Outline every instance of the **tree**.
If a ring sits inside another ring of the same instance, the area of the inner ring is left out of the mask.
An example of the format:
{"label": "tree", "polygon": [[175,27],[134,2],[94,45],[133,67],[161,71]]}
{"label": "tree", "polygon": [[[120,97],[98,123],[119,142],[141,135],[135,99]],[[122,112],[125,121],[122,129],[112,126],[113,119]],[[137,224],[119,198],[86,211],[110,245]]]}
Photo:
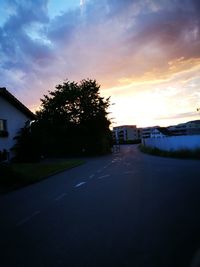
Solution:
{"label": "tree", "polygon": [[14,146],[12,148],[13,153],[14,151],[15,156],[13,160],[19,162],[34,162],[39,160],[40,158],[40,153],[38,143],[35,135],[33,131],[32,129],[31,131],[30,121],[28,121],[23,128],[20,129],[18,133],[14,138],[16,142]]}
{"label": "tree", "polygon": [[101,97],[99,91],[100,87],[95,80],[88,79],[86,80],[82,80],[79,84],[74,82],[65,81],[62,85],[57,85],[54,91],[49,91],[49,95],[44,95],[44,99],[41,99],[41,106],[40,111],[37,112],[37,121],[34,125],[34,133],[37,138],[40,148],[42,154],[53,155],[67,155],[78,154],[85,152],[89,154],[109,153],[111,141],[110,121],[108,118],[108,114],[107,110],[110,104],[109,98],[105,99]]}

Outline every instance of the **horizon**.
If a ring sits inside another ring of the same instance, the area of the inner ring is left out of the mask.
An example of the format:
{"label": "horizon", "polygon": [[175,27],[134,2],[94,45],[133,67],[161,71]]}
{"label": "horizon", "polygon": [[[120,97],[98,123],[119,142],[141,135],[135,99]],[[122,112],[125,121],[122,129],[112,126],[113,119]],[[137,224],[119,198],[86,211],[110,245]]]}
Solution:
{"label": "horizon", "polygon": [[1,82],[0,87],[5,87],[34,113],[39,107],[41,98],[50,91],[54,90],[57,84],[61,84],[66,80],[78,82],[86,78],[95,79],[100,86],[100,94],[106,98],[111,96],[111,105],[109,109],[111,113],[113,128],[117,125],[137,125],[137,127],[152,127],[149,125],[158,125],[163,127],[200,119],[200,114],[197,110],[200,106],[200,2],[196,0],[175,1],[169,0],[160,1],[150,0],[128,0],[124,1],[120,0],[71,0],[67,1],[57,0],[40,0],[34,1],[2,0],[0,6],[0,52],[1,56],[0,71]]}
{"label": "horizon", "polygon": [[142,128],[152,128],[157,127],[166,128],[179,125],[181,124],[185,124],[186,123],[200,121],[198,118],[197,120],[183,121],[177,124],[172,124],[164,126],[158,125],[154,125],[144,126],[138,127],[137,125],[133,124],[128,124],[113,126],[113,128],[121,127],[132,126],[136,126],[137,129]]}

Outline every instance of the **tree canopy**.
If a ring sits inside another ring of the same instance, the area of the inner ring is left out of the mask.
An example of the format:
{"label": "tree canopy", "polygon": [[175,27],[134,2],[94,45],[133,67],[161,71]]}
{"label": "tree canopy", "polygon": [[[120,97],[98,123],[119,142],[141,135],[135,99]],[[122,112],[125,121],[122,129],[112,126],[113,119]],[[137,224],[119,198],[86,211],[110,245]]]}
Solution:
{"label": "tree canopy", "polygon": [[54,91],[48,91],[48,95],[44,95],[41,101],[41,105],[40,110],[36,113],[37,117],[36,121],[32,126],[32,133],[39,148],[41,154],[48,155],[75,155],[84,153],[87,154],[100,154],[109,152],[111,141],[110,121],[108,118],[108,108],[110,104],[109,98],[104,98],[100,96],[100,87],[95,80],[87,79],[88,80],[83,80],[79,83],[67,81],[60,85],[57,85]]}

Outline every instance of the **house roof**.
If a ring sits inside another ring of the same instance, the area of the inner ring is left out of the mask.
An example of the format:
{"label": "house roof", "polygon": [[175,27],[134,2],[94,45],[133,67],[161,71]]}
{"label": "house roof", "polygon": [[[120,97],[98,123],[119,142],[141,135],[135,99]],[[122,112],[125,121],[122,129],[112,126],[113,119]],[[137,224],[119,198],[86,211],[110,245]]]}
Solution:
{"label": "house roof", "polygon": [[14,96],[5,88],[0,88],[0,97],[4,98],[5,99],[16,108],[26,115],[28,117],[33,120],[34,119],[36,118],[35,114],[33,113],[24,105]]}
{"label": "house roof", "polygon": [[168,128],[163,127],[159,127],[155,129],[159,130],[159,131],[163,134],[167,136],[169,136],[173,135],[172,132],[167,129]]}

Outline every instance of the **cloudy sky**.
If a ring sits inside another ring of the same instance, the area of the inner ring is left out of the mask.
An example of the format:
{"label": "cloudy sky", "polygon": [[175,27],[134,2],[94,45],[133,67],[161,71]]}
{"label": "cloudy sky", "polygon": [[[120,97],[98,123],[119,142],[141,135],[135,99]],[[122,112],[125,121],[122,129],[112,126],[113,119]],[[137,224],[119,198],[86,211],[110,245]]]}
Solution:
{"label": "cloudy sky", "polygon": [[34,112],[40,105],[40,98],[50,90],[54,90],[55,86],[62,83],[66,79],[77,81],[87,78],[96,79],[101,86],[101,94],[106,97],[111,96],[111,109],[114,126],[122,124],[135,124],[139,126],[164,125],[174,124],[191,120],[200,119],[200,114],[196,110],[200,105],[200,0],[194,0],[43,0],[0,0],[0,87],[5,87]]}

